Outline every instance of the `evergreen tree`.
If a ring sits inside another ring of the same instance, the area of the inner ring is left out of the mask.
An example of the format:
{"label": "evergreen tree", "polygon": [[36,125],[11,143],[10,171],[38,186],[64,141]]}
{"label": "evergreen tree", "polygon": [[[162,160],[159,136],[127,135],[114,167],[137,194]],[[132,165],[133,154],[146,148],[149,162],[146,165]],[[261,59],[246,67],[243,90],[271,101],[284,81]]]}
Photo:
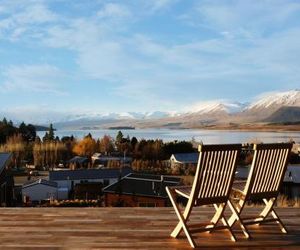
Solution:
{"label": "evergreen tree", "polygon": [[123,139],[123,133],[120,131],[118,131],[118,133],[116,137],[116,143],[118,144],[122,143]]}
{"label": "evergreen tree", "polygon": [[48,139],[48,140],[53,141],[55,138],[54,133],[54,129],[52,123],[51,123],[49,128]]}

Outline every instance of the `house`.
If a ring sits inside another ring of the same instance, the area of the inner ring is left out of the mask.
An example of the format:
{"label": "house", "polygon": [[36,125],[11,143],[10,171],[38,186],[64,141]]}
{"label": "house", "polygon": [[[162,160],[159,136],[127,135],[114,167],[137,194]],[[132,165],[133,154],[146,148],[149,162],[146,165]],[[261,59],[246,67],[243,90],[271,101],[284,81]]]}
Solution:
{"label": "house", "polygon": [[300,164],[291,164],[287,166],[287,169],[284,178],[284,182],[288,182],[300,185]]}
{"label": "house", "polygon": [[192,174],[193,171],[195,171],[197,164],[199,156],[199,153],[175,153],[177,154],[172,154],[170,158],[170,163],[172,171],[184,171],[189,168],[193,168],[189,170],[194,170],[187,174]]}
{"label": "house", "polygon": [[132,157],[123,156],[125,157],[117,156],[113,156],[101,155],[101,153],[96,153],[91,157],[92,159],[92,164],[95,165],[100,165],[104,167],[106,167],[111,163],[118,166],[126,167],[130,167],[132,162]]}
{"label": "house", "polygon": [[67,162],[69,164],[69,168],[73,170],[75,169],[82,168],[87,168],[89,163],[89,159],[86,157],[76,156],[74,157]]}
{"label": "house", "polygon": [[52,181],[50,181],[43,179],[39,179],[34,181],[28,182],[22,185],[22,193],[23,201],[38,202],[49,199],[58,199],[58,192],[57,183]]}
{"label": "house", "polygon": [[0,206],[10,206],[12,205],[13,197],[13,188],[14,184],[13,181],[13,177],[8,174],[6,169],[7,167],[10,163],[12,158],[12,154],[10,153],[0,153]]}
{"label": "house", "polygon": [[164,207],[169,205],[169,200],[165,189],[167,185],[168,186],[172,186],[179,185],[181,181],[181,178],[171,176],[155,175],[132,173],[127,175],[117,182],[108,186],[102,190],[105,196],[105,206],[118,206],[141,207]]}
{"label": "house", "polygon": [[59,188],[67,188],[69,191],[74,190],[76,184],[85,183],[100,183],[104,186],[111,184],[118,181],[118,179],[134,171],[130,168],[119,168],[117,169],[85,169],[69,170],[49,171],[49,180],[56,182]]}
{"label": "house", "polygon": [[87,183],[80,183],[75,185],[74,192],[74,199],[94,200],[100,200],[100,199],[102,195],[102,190],[103,186],[102,183],[93,182],[89,182]]}
{"label": "house", "polygon": [[175,153],[177,154],[172,154],[170,158],[171,164],[182,164],[180,165],[194,164],[196,165],[198,161],[199,155],[199,153]]}

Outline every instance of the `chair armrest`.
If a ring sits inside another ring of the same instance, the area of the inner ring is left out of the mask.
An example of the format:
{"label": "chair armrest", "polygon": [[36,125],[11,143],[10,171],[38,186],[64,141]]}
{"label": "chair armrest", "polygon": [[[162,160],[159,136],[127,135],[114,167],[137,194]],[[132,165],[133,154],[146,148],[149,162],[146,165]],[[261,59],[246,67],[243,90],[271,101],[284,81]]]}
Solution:
{"label": "chair armrest", "polygon": [[182,196],[186,198],[189,198],[192,186],[174,186],[170,187],[167,187],[171,190],[177,194]]}

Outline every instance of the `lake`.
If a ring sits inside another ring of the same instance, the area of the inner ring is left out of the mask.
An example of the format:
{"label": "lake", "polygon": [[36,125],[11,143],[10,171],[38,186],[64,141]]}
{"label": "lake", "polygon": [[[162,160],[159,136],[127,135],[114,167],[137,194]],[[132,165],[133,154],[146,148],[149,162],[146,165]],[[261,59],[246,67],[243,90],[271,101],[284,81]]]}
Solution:
{"label": "lake", "polygon": [[[286,142],[292,139],[297,142],[300,142],[300,132],[269,132],[239,131],[209,130],[200,130],[188,129],[184,130],[162,129],[137,129],[133,130],[121,130],[125,138],[128,134],[130,138],[134,136],[138,139],[162,139],[164,142],[177,140],[180,141],[184,140],[189,141],[193,139],[193,138],[197,141],[201,141],[206,144],[215,144],[238,143],[245,143],[250,142],[261,141],[265,143],[269,143]],[[113,130],[103,129],[101,130],[59,130],[55,131],[55,136],[60,137],[73,135],[75,138],[81,139],[90,132],[94,138],[101,138],[105,135],[109,135],[113,138],[115,138],[119,130]],[[44,131],[37,132],[38,136],[43,137],[45,133]]]}

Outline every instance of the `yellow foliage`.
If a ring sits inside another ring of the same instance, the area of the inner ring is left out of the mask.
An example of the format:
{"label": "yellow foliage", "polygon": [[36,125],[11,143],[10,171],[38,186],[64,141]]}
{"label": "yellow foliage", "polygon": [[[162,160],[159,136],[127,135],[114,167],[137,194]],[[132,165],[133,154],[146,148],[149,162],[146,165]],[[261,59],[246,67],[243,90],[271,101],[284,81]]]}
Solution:
{"label": "yellow foliage", "polygon": [[95,153],[96,149],[96,141],[93,139],[89,137],[85,137],[85,138],[76,143],[73,148],[73,152],[78,155],[83,156],[91,156]]}

